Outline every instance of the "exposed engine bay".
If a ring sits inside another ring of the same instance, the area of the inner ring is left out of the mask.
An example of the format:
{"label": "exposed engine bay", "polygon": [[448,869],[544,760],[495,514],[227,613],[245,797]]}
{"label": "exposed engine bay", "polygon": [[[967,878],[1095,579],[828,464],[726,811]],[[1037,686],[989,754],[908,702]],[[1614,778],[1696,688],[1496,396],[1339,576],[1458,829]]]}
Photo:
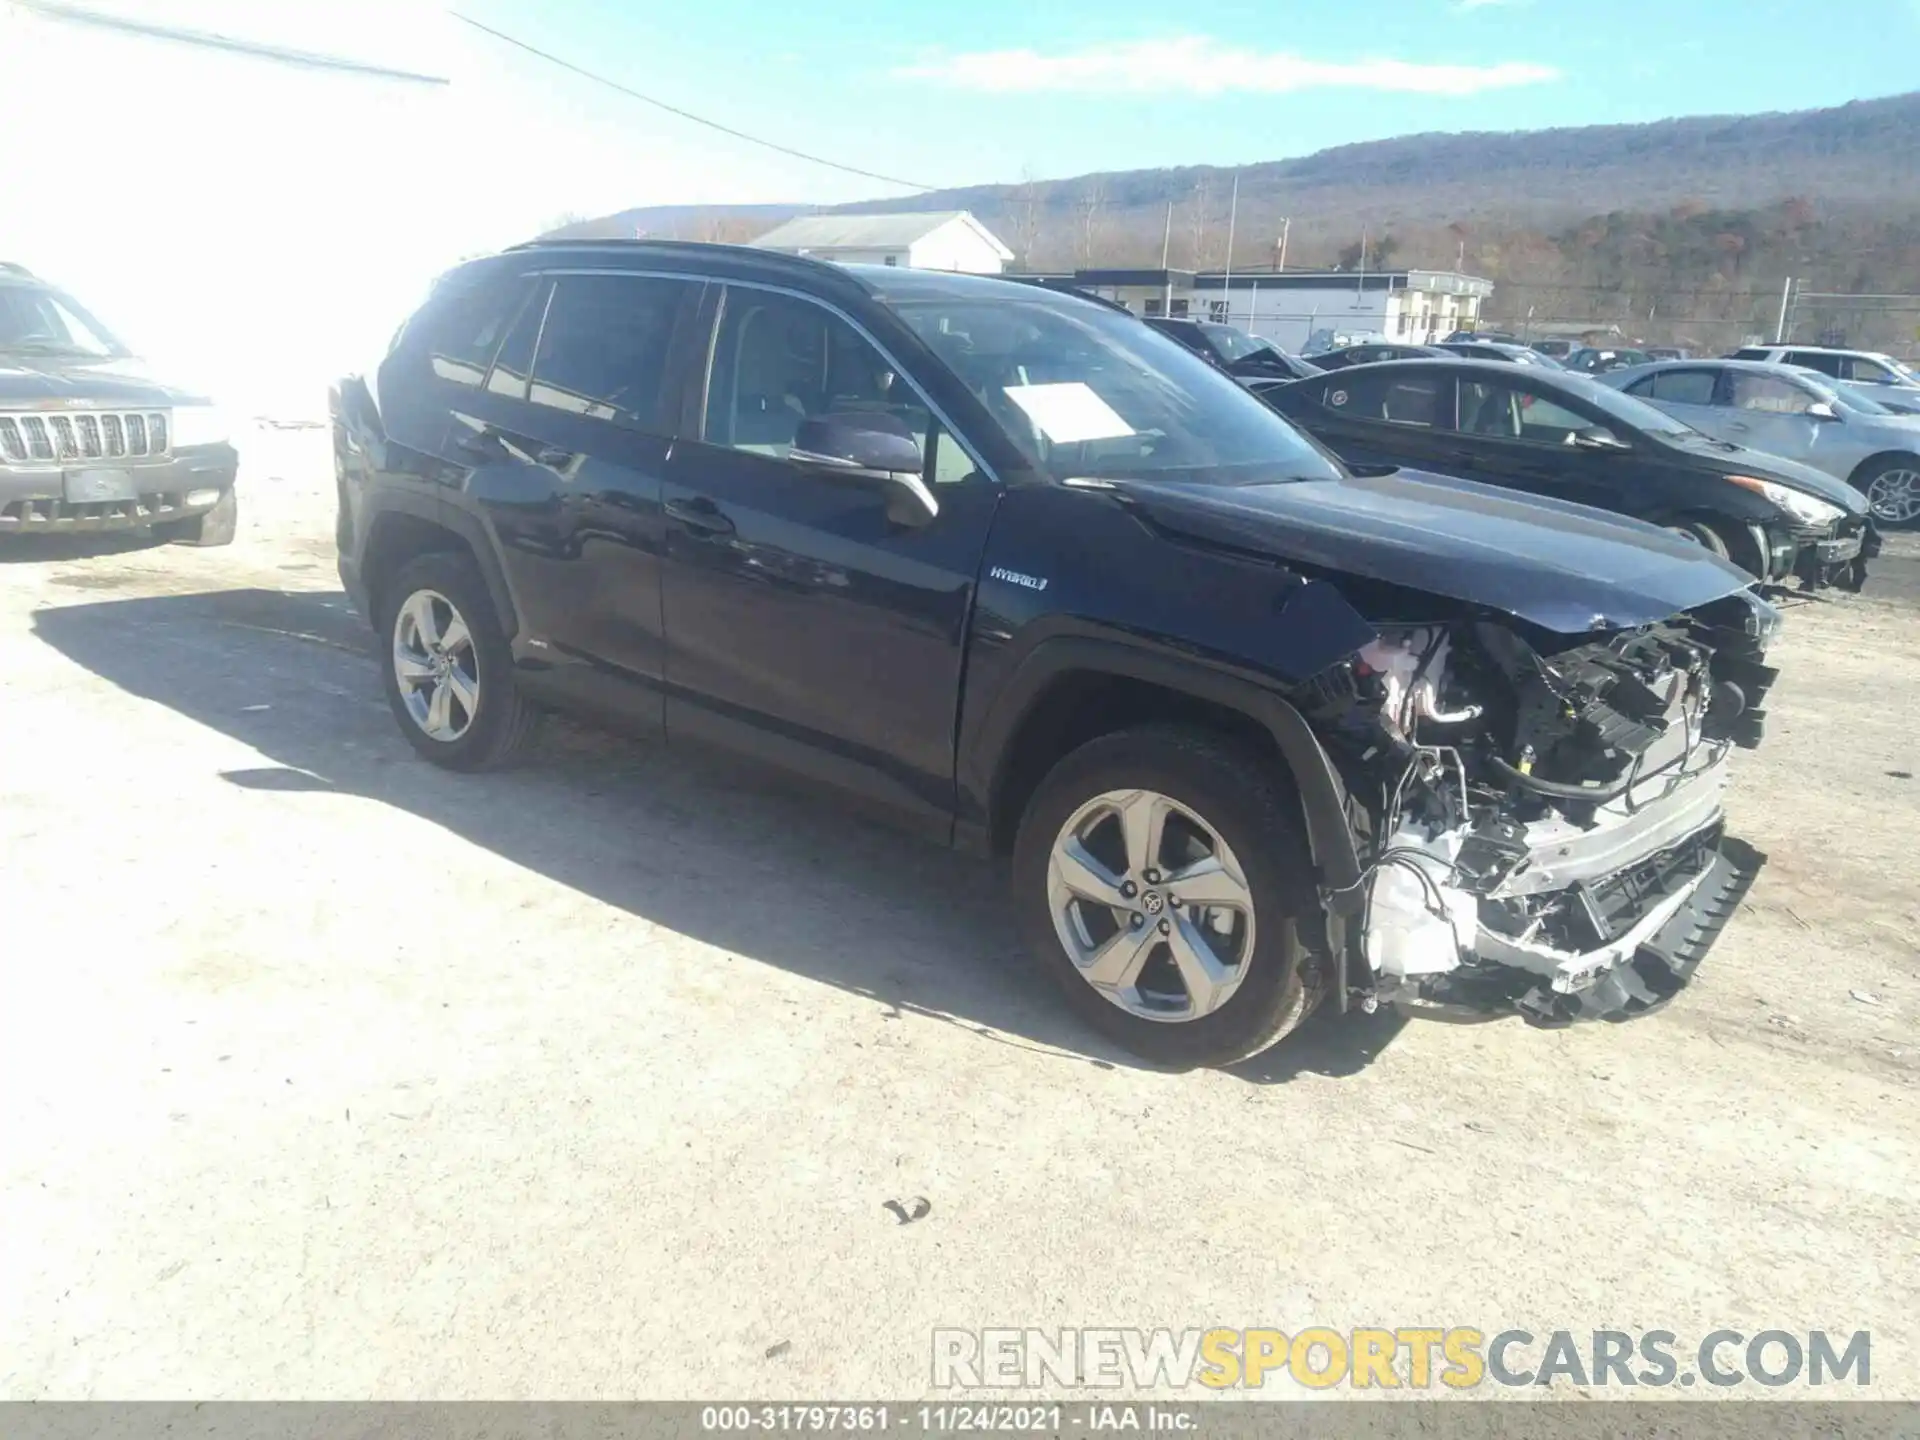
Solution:
{"label": "exposed engine bay", "polygon": [[1656,623],[1572,639],[1485,612],[1429,621],[1376,621],[1377,638],[1315,679],[1300,700],[1345,782],[1363,865],[1358,929],[1342,947],[1341,1000],[1509,1002],[1542,1021],[1618,1015],[1655,1005],[1680,987],[1752,879],[1722,846],[1722,801],[1731,749],[1757,745],[1764,727],[1764,698],[1777,673],[1761,660],[1778,617],[1744,592]]}

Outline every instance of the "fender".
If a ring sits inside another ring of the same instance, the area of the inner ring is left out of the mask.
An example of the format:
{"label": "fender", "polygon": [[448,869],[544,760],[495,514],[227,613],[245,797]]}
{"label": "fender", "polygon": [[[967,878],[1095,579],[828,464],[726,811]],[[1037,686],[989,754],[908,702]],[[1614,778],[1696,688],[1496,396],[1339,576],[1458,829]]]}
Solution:
{"label": "fender", "polygon": [[384,515],[404,514],[435,525],[459,536],[470,550],[480,570],[505,633],[511,640],[519,635],[518,610],[497,556],[494,540],[480,517],[441,496],[387,485],[369,505],[363,521],[364,538],[359,553],[351,561],[343,553],[339,565],[343,581],[358,608],[372,623],[371,594],[360,563]]}
{"label": "fender", "polygon": [[[964,803],[978,815],[992,815],[991,803],[1004,779],[1004,760],[1010,740],[1050,682],[1064,673],[1086,671],[1129,677],[1191,695],[1239,711],[1267,728],[1289,768],[1300,798],[1311,854],[1322,887],[1335,892],[1332,908],[1343,913],[1359,904],[1362,873],[1354,837],[1347,818],[1345,787],[1326,752],[1298,710],[1283,697],[1250,678],[1196,661],[1115,640],[1080,635],[1043,639],[1016,664],[963,748],[959,786]],[[961,842],[973,848],[987,845],[986,826],[961,823]]]}

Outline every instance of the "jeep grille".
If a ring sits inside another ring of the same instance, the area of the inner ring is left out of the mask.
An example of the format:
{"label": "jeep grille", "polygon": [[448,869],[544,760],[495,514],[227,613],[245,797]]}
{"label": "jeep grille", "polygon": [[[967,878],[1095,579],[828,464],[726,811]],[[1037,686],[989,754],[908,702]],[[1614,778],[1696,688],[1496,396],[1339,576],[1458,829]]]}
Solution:
{"label": "jeep grille", "polygon": [[55,464],[73,461],[154,458],[167,455],[170,443],[168,412],[162,411],[84,411],[0,413],[0,459],[17,464]]}

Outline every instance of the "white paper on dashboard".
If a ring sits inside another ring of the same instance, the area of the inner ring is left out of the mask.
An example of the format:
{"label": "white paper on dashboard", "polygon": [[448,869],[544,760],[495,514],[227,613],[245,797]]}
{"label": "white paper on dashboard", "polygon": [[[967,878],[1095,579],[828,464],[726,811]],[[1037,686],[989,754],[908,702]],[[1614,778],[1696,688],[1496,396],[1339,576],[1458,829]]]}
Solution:
{"label": "white paper on dashboard", "polygon": [[1119,438],[1134,435],[1135,429],[1083,381],[1003,387],[1004,393],[1021,408],[1050,441],[1063,444],[1093,440]]}

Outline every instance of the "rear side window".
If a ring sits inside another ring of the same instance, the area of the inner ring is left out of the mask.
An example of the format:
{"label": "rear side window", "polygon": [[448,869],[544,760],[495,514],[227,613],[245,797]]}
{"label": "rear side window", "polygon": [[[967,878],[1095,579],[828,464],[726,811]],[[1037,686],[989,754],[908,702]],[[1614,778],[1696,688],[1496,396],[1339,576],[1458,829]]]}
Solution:
{"label": "rear side window", "polygon": [[1358,374],[1349,379],[1341,379],[1328,383],[1325,392],[1325,405],[1331,412],[1356,419],[1382,421],[1420,427],[1432,427],[1438,423],[1441,388],[1444,381],[1437,377],[1418,375],[1377,374]]}
{"label": "rear side window", "polygon": [[1707,370],[1686,370],[1659,373],[1633,387],[1631,393],[1648,398],[1675,403],[1705,406],[1712,405],[1715,388],[1715,374]]}
{"label": "rear side window", "polygon": [[1743,360],[1765,361],[1769,359],[1771,352],[1763,348],[1747,347],[1736,351],[1732,358]]}
{"label": "rear side window", "polygon": [[663,430],[663,392],[676,322],[696,308],[701,286],[697,282],[624,275],[564,275],[556,277],[540,335],[527,397],[537,405],[650,430]]}
{"label": "rear side window", "polygon": [[1806,367],[1830,376],[1839,377],[1842,373],[1846,357],[1815,351],[1794,351],[1788,353],[1785,358],[1787,364]]}
{"label": "rear side window", "polygon": [[515,399],[526,400],[535,350],[545,317],[551,291],[543,279],[538,289],[521,308],[499,349],[486,382],[489,391]]}
{"label": "rear side window", "polygon": [[475,283],[450,280],[428,303],[419,321],[429,367],[438,378],[462,385],[480,387],[502,338],[535,283],[529,278],[509,277]]}

